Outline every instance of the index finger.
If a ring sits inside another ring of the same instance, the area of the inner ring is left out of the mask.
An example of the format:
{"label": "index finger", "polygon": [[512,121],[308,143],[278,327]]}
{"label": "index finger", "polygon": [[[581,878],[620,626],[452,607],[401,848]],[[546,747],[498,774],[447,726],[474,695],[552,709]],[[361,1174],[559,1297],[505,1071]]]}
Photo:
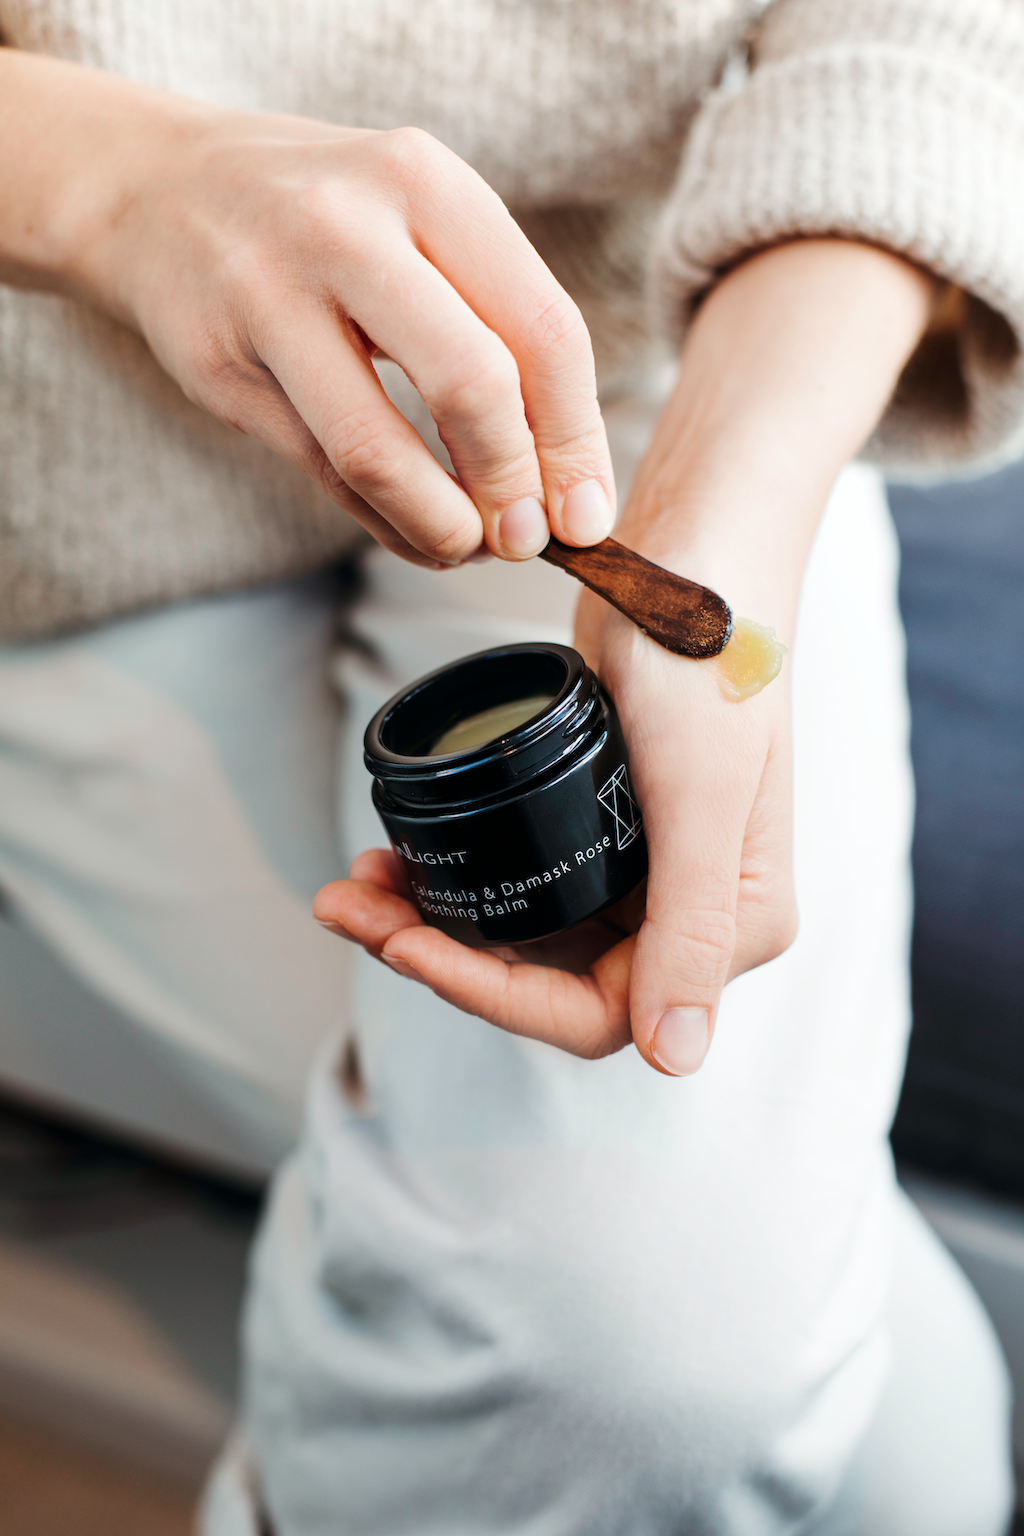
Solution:
{"label": "index finger", "polygon": [[615,489],[611,460],[599,406],[592,344],[582,315],[498,197],[474,171],[430,139],[415,150],[431,163],[423,184],[435,184],[438,179],[463,181],[479,216],[470,221],[453,220],[448,212],[453,200],[434,198],[407,208],[423,254],[439,269],[484,323],[502,339],[517,362],[526,412],[540,465],[549,524],[556,537],[573,545],[593,544],[608,535],[614,523]]}
{"label": "index finger", "polygon": [[491,951],[471,949],[429,926],[398,930],[383,946],[381,958],[408,967],[445,1001],[502,1029],[550,1044],[576,1055],[593,1060],[623,1048],[631,1039],[628,1009],[628,980],[635,938],[630,935],[600,957],[585,976],[522,961],[508,961]]}
{"label": "index finger", "polygon": [[394,853],[372,849],[355,859],[348,880],[328,884],[317,895],[313,912],[320,922],[361,944],[369,953],[425,984],[451,1005],[506,1030],[549,1043],[577,1055],[596,1058],[618,1050],[629,1042],[628,982],[634,939],[631,935],[593,960],[587,976],[508,958],[491,951],[471,949],[424,923],[417,909],[404,897],[402,879]]}

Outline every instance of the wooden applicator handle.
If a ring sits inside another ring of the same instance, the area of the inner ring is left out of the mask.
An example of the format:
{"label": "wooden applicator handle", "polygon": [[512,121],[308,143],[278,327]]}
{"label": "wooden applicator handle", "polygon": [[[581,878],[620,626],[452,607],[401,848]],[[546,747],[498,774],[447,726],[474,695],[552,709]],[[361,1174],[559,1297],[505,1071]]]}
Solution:
{"label": "wooden applicator handle", "polygon": [[648,636],[673,653],[700,659],[713,657],[723,651],[732,631],[732,613],[723,599],[712,590],[665,570],[610,538],[588,548],[573,548],[552,538],[539,557],[569,573],[625,615]]}

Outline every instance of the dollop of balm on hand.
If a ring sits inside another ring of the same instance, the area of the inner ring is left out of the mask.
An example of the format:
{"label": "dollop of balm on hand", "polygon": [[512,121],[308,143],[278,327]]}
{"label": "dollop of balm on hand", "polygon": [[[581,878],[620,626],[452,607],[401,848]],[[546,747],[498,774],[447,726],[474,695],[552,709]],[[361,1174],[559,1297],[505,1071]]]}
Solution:
{"label": "dollop of balm on hand", "polygon": [[748,619],[736,617],[729,641],[721,652],[706,664],[717,668],[720,691],[729,701],[740,702],[758,693],[779,674],[787,648],[777,639],[774,629],[760,625]]}

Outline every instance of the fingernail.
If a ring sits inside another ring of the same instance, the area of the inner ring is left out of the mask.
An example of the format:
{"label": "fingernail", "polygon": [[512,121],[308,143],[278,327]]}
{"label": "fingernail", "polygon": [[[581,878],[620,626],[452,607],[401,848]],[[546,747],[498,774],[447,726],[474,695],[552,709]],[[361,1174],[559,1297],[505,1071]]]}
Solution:
{"label": "fingernail", "polygon": [[710,1036],[710,1015],[707,1009],[696,1007],[676,1007],[666,1010],[657,1027],[652,1046],[652,1053],[659,1064],[669,1073],[679,1076],[691,1075],[701,1067],[707,1053]]}
{"label": "fingernail", "polygon": [[587,481],[573,487],[566,496],[563,506],[562,517],[566,533],[580,544],[589,545],[600,541],[611,532],[614,522],[614,514],[604,490],[597,481]]}
{"label": "fingernail", "polygon": [[550,535],[544,510],[538,499],[530,497],[522,499],[512,504],[501,513],[498,526],[499,541],[503,550],[513,556],[524,558],[537,554],[547,543]]}
{"label": "fingernail", "polygon": [[382,953],[380,959],[394,971],[405,978],[427,985],[423,977],[404,961],[390,957]]}
{"label": "fingernail", "polygon": [[339,923],[316,919],[318,923],[322,928],[331,933],[342,937],[349,940],[354,940],[354,935],[343,925]]}

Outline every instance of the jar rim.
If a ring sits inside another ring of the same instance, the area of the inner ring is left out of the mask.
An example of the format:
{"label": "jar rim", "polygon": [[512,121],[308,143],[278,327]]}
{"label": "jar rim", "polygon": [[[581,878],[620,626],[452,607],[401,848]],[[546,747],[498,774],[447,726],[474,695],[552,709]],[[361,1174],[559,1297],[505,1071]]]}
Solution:
{"label": "jar rim", "polygon": [[[600,693],[595,677],[575,649],[551,642],[528,642],[476,652],[437,669],[397,692],[375,715],[364,735],[364,759],[367,769],[393,793],[434,804],[461,802],[507,787],[572,755],[592,733],[584,729]],[[427,750],[450,726],[491,705],[509,702],[554,683],[557,689],[547,706],[512,730],[478,746],[431,756]]]}

